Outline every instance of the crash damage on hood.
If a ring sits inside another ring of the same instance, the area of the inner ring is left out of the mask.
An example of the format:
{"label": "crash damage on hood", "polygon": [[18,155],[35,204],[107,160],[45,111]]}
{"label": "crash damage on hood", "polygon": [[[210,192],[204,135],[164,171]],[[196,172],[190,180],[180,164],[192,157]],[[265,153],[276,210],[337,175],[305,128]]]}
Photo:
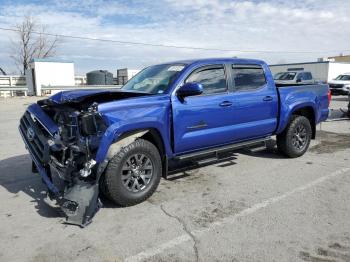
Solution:
{"label": "crash damage on hood", "polygon": [[103,90],[81,90],[61,92],[28,107],[20,122],[19,130],[33,160],[33,171],[38,172],[48,187],[48,195],[52,202],[60,206],[66,218],[66,222],[84,227],[90,223],[93,217],[102,205],[99,197],[100,179],[108,163],[107,160],[99,163],[95,160],[100,141],[108,127],[98,109],[98,105],[101,103],[148,95],[144,93]]}

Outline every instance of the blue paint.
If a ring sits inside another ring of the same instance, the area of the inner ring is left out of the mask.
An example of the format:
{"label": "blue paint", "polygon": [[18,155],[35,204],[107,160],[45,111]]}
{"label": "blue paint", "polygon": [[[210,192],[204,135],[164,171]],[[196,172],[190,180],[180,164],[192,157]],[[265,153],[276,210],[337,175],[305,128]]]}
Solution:
{"label": "blue paint", "polygon": [[23,136],[26,134],[22,134],[21,130],[19,128],[19,131],[26,146],[29,151],[31,157],[39,173],[39,174],[50,191],[56,195],[59,195],[59,191],[48,176],[48,175],[45,169],[41,164],[39,160],[35,158],[33,153],[31,152],[30,151],[30,147],[27,143]]}
{"label": "blue paint", "polygon": [[31,104],[27,109],[34,117],[35,115],[36,120],[40,121],[52,135],[53,135],[58,132],[58,128],[56,124],[53,121],[42,109],[38,104]]}

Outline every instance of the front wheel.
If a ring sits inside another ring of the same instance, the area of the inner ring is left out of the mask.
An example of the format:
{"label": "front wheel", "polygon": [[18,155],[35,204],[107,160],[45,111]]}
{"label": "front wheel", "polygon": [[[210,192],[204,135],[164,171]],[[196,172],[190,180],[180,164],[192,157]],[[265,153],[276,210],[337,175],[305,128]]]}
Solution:
{"label": "front wheel", "polygon": [[279,151],[280,151],[289,157],[294,158],[301,156],[306,152],[310,144],[311,139],[312,135],[312,129],[309,120],[303,116],[293,115],[291,120],[285,130],[281,134],[277,136],[277,144]]}
{"label": "front wheel", "polygon": [[162,162],[157,148],[150,142],[142,139],[138,139],[127,146],[122,148],[110,161],[106,170],[104,181],[104,190],[107,197],[120,206],[128,206],[137,204],[144,201],[152,195],[158,186],[159,184],[162,173]]}

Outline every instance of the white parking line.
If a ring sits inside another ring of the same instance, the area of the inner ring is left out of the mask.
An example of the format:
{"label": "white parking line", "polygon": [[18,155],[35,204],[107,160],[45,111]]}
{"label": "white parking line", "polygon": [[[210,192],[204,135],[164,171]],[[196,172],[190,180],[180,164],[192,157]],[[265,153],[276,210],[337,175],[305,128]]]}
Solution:
{"label": "white parking line", "polygon": [[[191,232],[196,237],[200,236],[217,227],[220,227],[227,224],[232,223],[238,218],[250,215],[266,207],[283,200],[288,197],[296,193],[302,192],[328,180],[345,173],[350,171],[350,167],[346,167],[336,171],[330,174],[319,178],[309,183],[289,191],[282,195],[270,198],[262,202],[256,204],[236,214],[227,217],[223,219],[212,223],[206,228],[200,230],[196,230]],[[177,237],[162,244],[139,253],[135,255],[129,257],[124,260],[130,262],[142,261],[161,253],[166,250],[179,245],[192,239],[188,234],[184,234]]]}

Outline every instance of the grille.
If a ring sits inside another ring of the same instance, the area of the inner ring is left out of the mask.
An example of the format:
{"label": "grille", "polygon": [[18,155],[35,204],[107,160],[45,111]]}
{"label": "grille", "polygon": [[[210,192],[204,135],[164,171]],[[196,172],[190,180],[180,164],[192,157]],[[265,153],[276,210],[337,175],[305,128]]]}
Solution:
{"label": "grille", "polygon": [[344,85],[342,84],[330,84],[329,87],[332,88],[343,88]]}
{"label": "grille", "polygon": [[47,164],[49,161],[49,146],[47,141],[48,139],[44,132],[44,129],[38,121],[34,121],[27,110],[21,119],[19,128],[23,138],[25,141],[29,151],[34,158],[38,161],[43,164]]}

